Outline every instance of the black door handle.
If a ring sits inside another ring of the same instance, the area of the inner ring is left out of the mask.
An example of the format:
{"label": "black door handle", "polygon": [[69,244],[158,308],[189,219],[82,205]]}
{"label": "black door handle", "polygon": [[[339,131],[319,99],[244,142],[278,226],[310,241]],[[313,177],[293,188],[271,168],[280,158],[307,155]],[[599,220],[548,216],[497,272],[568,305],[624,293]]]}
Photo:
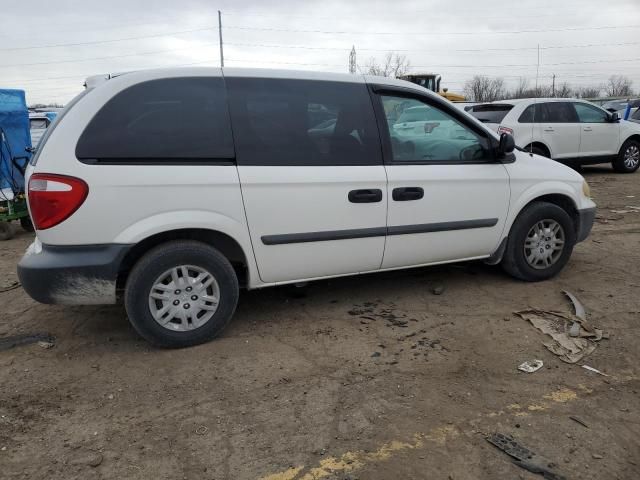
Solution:
{"label": "black door handle", "polygon": [[424,196],[424,192],[423,188],[419,187],[402,187],[393,189],[392,193],[392,197],[394,201],[410,201],[422,199]]}
{"label": "black door handle", "polygon": [[349,202],[354,203],[374,203],[382,201],[382,189],[362,189],[360,190],[353,190],[349,192],[348,197]]}

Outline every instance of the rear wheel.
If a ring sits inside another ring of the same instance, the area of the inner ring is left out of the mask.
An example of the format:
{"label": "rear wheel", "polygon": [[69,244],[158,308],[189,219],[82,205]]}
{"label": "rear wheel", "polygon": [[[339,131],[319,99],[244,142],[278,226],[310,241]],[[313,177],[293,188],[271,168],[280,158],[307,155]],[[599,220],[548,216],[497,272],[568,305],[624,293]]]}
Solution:
{"label": "rear wheel", "polygon": [[131,324],[141,336],[156,346],[176,348],[200,344],[215,338],[231,320],[237,304],[239,292],[238,281],[234,270],[229,262],[219,251],[204,243],[193,241],[175,241],[158,246],[142,257],[134,267],[128,278],[125,291],[125,305]]}
{"label": "rear wheel", "polygon": [[525,281],[539,281],[548,279],[558,274],[568,262],[576,241],[576,236],[573,222],[567,212],[557,205],[545,202],[535,202],[524,209],[517,218],[511,229],[502,263],[503,269],[512,276]]}
{"label": "rear wheel", "polygon": [[23,229],[28,232],[34,232],[35,230],[32,222],[29,216],[20,218],[20,223]]}
{"label": "rear wheel", "polygon": [[617,157],[612,163],[612,165],[615,171],[621,173],[634,173],[640,166],[640,142],[636,140],[628,140],[623,145]]}
{"label": "rear wheel", "polygon": [[0,241],[3,241],[11,239],[14,235],[12,227],[10,223],[4,221],[0,221]]}

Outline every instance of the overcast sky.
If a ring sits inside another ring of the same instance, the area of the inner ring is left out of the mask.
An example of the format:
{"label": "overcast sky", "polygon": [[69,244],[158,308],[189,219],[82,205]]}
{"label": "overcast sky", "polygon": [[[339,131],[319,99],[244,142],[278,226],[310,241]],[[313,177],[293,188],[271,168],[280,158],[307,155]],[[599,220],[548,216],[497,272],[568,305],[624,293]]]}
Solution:
{"label": "overcast sky", "polygon": [[554,72],[558,83],[591,86],[603,83],[612,73],[632,77],[636,91],[640,86],[640,0],[451,0],[326,0],[322,1],[282,0],[219,0],[0,0],[2,23],[0,31],[0,88],[26,89],[28,102],[66,102],[81,90],[84,79],[94,74],[188,64],[219,66],[217,10],[222,11],[225,66],[301,69],[348,72],[348,53],[355,44],[358,65],[363,67],[372,56],[382,59],[388,50],[407,55],[414,71],[430,71],[442,74],[444,87],[461,92],[465,81],[475,74],[503,77],[511,86],[522,76],[535,83],[538,44],[541,48],[539,83],[549,83]]}

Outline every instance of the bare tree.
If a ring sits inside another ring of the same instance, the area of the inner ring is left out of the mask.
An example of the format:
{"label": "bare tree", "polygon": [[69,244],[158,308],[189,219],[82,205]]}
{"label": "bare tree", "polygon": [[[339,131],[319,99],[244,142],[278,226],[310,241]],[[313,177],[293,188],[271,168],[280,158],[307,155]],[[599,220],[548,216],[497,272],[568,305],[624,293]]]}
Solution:
{"label": "bare tree", "polygon": [[581,87],[577,89],[576,90],[576,96],[580,98],[597,98],[600,96],[601,92],[601,88],[599,87]]}
{"label": "bare tree", "polygon": [[633,96],[632,85],[632,80],[625,76],[619,75],[612,75],[603,87],[607,96],[615,97]]}
{"label": "bare tree", "polygon": [[405,55],[400,55],[394,52],[388,52],[386,55],[382,64],[378,64],[375,58],[371,57],[365,66],[365,72],[370,75],[375,75],[379,76],[392,77],[396,78],[406,74],[410,68],[410,62]]}
{"label": "bare tree", "polygon": [[488,102],[500,99],[505,97],[504,79],[500,78],[491,78],[484,76],[477,75],[465,83],[464,90],[465,94],[470,100],[478,102]]}
{"label": "bare tree", "polygon": [[37,103],[35,104],[29,105],[29,108],[61,108],[64,106],[58,103]]}
{"label": "bare tree", "polygon": [[555,91],[555,96],[559,98],[567,98],[574,97],[575,95],[574,89],[566,82],[564,82],[558,86]]}
{"label": "bare tree", "polygon": [[529,90],[529,83],[528,78],[520,77],[517,85],[514,90],[511,91],[506,94],[506,98],[515,98],[513,99],[521,98],[525,98],[526,94]]}

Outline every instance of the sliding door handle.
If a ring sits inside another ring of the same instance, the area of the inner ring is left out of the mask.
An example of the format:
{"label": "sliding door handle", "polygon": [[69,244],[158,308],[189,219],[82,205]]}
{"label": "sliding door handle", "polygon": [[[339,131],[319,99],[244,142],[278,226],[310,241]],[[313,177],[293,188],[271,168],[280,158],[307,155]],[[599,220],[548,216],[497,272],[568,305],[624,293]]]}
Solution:
{"label": "sliding door handle", "polygon": [[349,192],[348,197],[349,202],[354,203],[376,203],[382,200],[382,189],[361,189],[359,190],[353,190]]}
{"label": "sliding door handle", "polygon": [[412,201],[422,199],[424,196],[424,192],[423,188],[419,187],[401,187],[399,188],[394,188],[392,192],[392,197],[394,201]]}

